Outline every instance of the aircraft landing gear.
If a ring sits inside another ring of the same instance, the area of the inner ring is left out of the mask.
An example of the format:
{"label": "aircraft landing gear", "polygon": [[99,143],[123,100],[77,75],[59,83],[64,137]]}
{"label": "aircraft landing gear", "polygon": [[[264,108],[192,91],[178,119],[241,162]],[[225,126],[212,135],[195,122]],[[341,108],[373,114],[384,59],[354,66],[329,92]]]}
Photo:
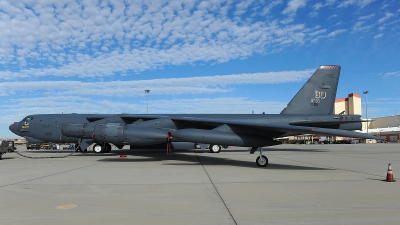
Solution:
{"label": "aircraft landing gear", "polygon": [[268,158],[266,156],[262,155],[263,156],[258,156],[256,160],[256,164],[260,167],[266,167],[268,164]]}
{"label": "aircraft landing gear", "polygon": [[96,153],[109,153],[111,150],[111,145],[108,143],[102,144],[104,143],[96,143],[93,147],[93,152]]}
{"label": "aircraft landing gear", "polygon": [[221,150],[221,146],[219,145],[210,145],[209,148],[210,152],[213,153],[219,153]]}
{"label": "aircraft landing gear", "polygon": [[103,151],[103,146],[100,144],[96,143],[93,147],[93,152],[96,153],[102,153]]}
{"label": "aircraft landing gear", "polygon": [[257,158],[256,160],[256,164],[260,167],[266,167],[268,164],[268,158],[266,156],[262,155],[262,147],[259,147],[260,154]]}
{"label": "aircraft landing gear", "polygon": [[108,143],[105,144],[105,148],[104,152],[107,153],[111,152],[111,145]]}

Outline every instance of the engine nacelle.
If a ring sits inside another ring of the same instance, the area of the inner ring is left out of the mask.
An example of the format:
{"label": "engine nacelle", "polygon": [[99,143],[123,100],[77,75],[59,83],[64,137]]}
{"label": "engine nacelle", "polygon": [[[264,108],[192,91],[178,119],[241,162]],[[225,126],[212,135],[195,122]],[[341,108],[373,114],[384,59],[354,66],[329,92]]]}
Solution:
{"label": "engine nacelle", "polygon": [[61,128],[61,132],[64,136],[71,137],[81,138],[88,139],[92,139],[92,137],[94,130],[95,124],[91,123],[86,123],[84,124],[62,124]]}
{"label": "engine nacelle", "polygon": [[98,142],[112,143],[118,145],[135,145],[139,146],[144,145],[149,145],[165,143],[167,142],[168,130],[146,127],[145,126],[129,125],[118,123],[95,124],[91,123],[86,124],[62,124],[61,131],[64,136],[81,138],[86,139],[93,139]]}
{"label": "engine nacelle", "polygon": [[153,128],[146,127],[134,125],[126,125],[114,124],[111,123],[107,124],[99,124],[94,127],[93,139],[99,142],[103,142],[116,144],[131,145],[135,145],[139,146],[144,145],[151,145],[156,144],[167,143],[168,130]]}

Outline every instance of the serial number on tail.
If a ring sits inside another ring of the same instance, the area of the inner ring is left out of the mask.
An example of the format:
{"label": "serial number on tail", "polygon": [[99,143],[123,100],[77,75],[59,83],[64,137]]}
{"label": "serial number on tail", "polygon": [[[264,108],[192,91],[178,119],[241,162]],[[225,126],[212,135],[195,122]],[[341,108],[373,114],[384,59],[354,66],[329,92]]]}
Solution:
{"label": "serial number on tail", "polygon": [[314,92],[315,94],[314,98],[311,99],[311,106],[318,106],[318,105],[321,101],[321,99],[325,99],[327,95],[326,92],[326,91],[315,90]]}

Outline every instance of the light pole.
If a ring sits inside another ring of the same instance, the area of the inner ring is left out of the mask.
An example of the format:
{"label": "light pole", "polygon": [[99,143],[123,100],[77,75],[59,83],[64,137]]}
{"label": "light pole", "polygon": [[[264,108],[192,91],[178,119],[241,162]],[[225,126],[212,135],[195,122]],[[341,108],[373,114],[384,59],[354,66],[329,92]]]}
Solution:
{"label": "light pole", "polygon": [[150,90],[146,89],[148,90],[144,90],[146,94],[147,104],[147,115],[148,113],[148,95],[150,92]]}
{"label": "light pole", "polygon": [[368,128],[368,115],[367,100],[367,94],[370,92],[368,91],[363,91],[364,96],[365,94],[365,99],[366,111],[366,115],[367,125],[366,123],[367,129],[367,135],[369,133]]}

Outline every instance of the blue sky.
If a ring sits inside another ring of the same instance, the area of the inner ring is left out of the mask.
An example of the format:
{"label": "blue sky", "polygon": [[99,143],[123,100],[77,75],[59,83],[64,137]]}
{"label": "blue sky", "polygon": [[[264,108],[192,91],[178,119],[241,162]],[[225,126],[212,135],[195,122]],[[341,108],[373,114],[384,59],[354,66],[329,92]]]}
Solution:
{"label": "blue sky", "polygon": [[[205,0],[140,1],[54,0],[2,0],[0,4],[0,117],[0,137],[15,137],[8,129],[9,125],[29,114],[56,113],[146,113],[146,98],[149,98],[149,113],[253,113],[279,113],[318,67],[325,64],[342,65],[337,98],[342,98],[353,92],[360,94],[368,89],[368,117],[376,117],[400,114],[400,4],[398,0],[250,0],[241,1]],[[146,96],[144,89],[149,89],[150,93]]]}

